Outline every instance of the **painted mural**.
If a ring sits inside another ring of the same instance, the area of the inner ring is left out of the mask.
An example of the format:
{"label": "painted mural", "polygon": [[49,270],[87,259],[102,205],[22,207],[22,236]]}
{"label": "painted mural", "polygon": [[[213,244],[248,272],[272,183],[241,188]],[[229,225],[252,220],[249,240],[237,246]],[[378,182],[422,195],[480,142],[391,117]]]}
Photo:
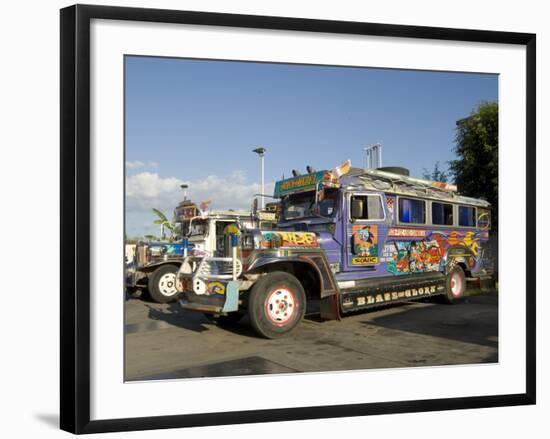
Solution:
{"label": "painted mural", "polygon": [[370,265],[379,263],[378,244],[378,225],[353,225],[352,230],[352,238],[353,242],[352,251],[352,265]]}
{"label": "painted mural", "polygon": [[389,239],[384,246],[382,253],[382,258],[387,264],[387,271],[395,275],[436,271],[443,271],[445,262],[444,256],[449,248],[458,249],[462,248],[470,250],[462,255],[453,253],[453,260],[458,256],[466,257],[470,265],[474,265],[480,253],[481,248],[479,242],[481,234],[474,232],[470,232],[462,233],[454,231],[448,234],[441,232],[431,233],[427,233],[423,239],[415,240],[411,240]]}
{"label": "painted mural", "polygon": [[212,281],[214,282],[209,282],[206,287],[208,295],[209,294],[225,294],[225,284],[218,281]]}
{"label": "painted mural", "polygon": [[477,213],[477,226],[482,230],[488,230],[490,226],[490,211],[484,209],[478,208]]}
{"label": "painted mural", "polygon": [[389,213],[390,219],[393,223],[394,219],[394,208],[395,198],[390,196],[386,196],[386,203]]}
{"label": "painted mural", "polygon": [[395,274],[404,274],[434,271],[438,271],[442,269],[442,262],[445,251],[440,245],[438,241],[434,240],[407,241],[393,241],[385,245],[385,252],[391,253],[391,257],[387,261],[387,266],[388,272]]}
{"label": "painted mural", "polygon": [[265,248],[292,247],[316,247],[318,246],[316,233],[307,232],[293,232],[271,231],[262,232],[262,246]]}

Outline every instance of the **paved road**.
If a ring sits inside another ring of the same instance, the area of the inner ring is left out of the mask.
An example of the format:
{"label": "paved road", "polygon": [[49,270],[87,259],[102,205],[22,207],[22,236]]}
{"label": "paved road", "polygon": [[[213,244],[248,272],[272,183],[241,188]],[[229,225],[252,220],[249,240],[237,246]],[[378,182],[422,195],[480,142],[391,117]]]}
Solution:
{"label": "paved road", "polygon": [[494,292],[469,297],[459,304],[447,305],[425,302],[414,302],[351,315],[340,321],[320,321],[317,314],[310,312],[291,337],[275,340],[267,340],[258,337],[249,326],[246,317],[234,326],[218,327],[202,314],[182,310],[177,303],[160,305],[137,299],[126,300],[126,380],[182,378],[193,377],[359,369],[498,362],[498,295]]}

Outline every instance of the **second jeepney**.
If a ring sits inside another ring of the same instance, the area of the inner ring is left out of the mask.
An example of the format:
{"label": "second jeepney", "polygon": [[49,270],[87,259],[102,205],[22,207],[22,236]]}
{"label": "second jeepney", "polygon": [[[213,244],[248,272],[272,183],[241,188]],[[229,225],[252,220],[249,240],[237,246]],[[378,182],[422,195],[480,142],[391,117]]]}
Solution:
{"label": "second jeepney", "polygon": [[176,286],[176,274],[185,256],[192,254],[196,256],[217,256],[224,253],[224,243],[223,230],[227,225],[237,223],[241,229],[258,228],[264,230],[271,229],[276,222],[276,206],[272,204],[271,208],[253,214],[249,211],[223,210],[204,210],[189,200],[181,201],[174,211],[177,239],[170,241],[142,241],[138,242],[133,252],[133,258],[126,268],[126,288],[131,291],[147,289],[150,299],[158,303],[166,303],[177,299],[178,293]]}
{"label": "second jeepney", "polygon": [[308,301],[315,300],[320,303],[320,316],[324,319],[339,319],[348,312],[399,302],[438,296],[451,304],[465,295],[467,281],[491,278],[492,269],[488,246],[490,223],[490,204],[483,200],[458,195],[455,185],[414,178],[387,171],[350,168],[349,162],[334,170],[313,172],[276,182],[274,196],[282,201],[277,231],[245,230],[234,223],[224,230],[226,243],[224,256],[208,257],[189,256],[185,258],[178,272],[179,284],[184,293],[180,302],[184,308],[235,320],[247,313],[254,329],[265,338],[276,338],[291,332],[304,317]]}

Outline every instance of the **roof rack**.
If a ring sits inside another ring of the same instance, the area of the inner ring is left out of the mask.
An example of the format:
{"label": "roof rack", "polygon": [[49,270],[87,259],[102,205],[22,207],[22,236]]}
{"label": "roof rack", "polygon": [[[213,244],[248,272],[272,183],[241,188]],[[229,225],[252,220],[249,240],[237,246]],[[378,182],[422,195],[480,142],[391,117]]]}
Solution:
{"label": "roof rack", "polygon": [[458,194],[456,185],[428,180],[377,170],[352,168],[350,172],[339,178],[343,186],[353,189],[364,189],[390,192],[399,195],[405,195],[416,196],[435,199],[441,199],[483,207],[487,207],[491,204],[484,200],[467,197]]}

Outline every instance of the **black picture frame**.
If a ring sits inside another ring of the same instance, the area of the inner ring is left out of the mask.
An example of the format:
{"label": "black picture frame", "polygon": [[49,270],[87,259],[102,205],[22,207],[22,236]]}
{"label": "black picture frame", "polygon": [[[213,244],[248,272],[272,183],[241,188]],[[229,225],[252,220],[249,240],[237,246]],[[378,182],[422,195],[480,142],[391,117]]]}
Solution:
{"label": "black picture frame", "polygon": [[[75,5],[61,10],[60,30],[61,140],[61,220],[60,323],[61,347],[60,425],[62,429],[76,434],[120,431],[311,419],[330,417],[342,417],[535,404],[536,398],[536,315],[536,176],[535,172],[536,108],[536,34],[352,22],[200,12],[101,6]],[[527,164],[526,225],[526,388],[525,393],[503,395],[309,407],[117,419],[90,420],[90,144],[90,23],[91,19],[121,20],[315,32],[458,41],[512,44],[526,46],[526,159]]]}

